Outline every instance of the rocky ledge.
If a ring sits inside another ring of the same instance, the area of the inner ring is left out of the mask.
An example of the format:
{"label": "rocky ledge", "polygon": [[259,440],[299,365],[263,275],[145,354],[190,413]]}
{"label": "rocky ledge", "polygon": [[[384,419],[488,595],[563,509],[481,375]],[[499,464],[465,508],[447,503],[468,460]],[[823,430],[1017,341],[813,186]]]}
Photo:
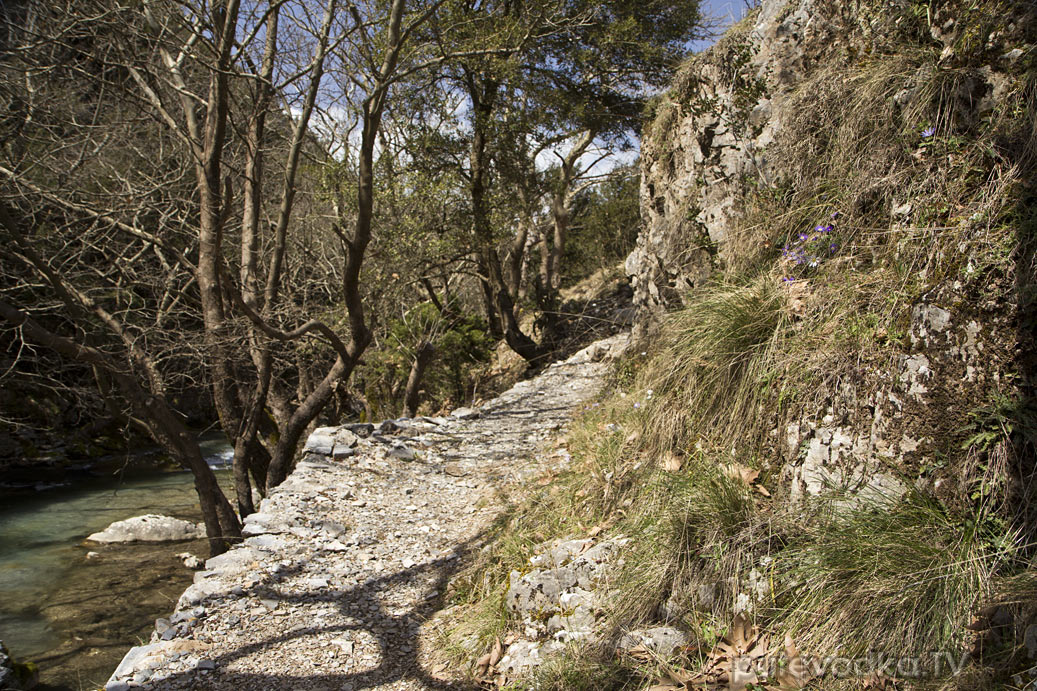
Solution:
{"label": "rocky ledge", "polygon": [[445,585],[482,530],[500,511],[492,499],[497,488],[560,463],[542,447],[566,422],[574,409],[599,391],[607,360],[625,350],[628,337],[624,333],[594,344],[478,408],[460,409],[447,418],[416,418],[316,430],[297,469],[245,521],[246,540],[227,553],[211,559],[180,598],[171,617],[158,620],[149,644],[131,649],[107,684],[108,691],[138,687],[150,689],[404,689],[463,688],[450,682],[444,670],[431,665],[424,646],[423,625],[438,608]]}

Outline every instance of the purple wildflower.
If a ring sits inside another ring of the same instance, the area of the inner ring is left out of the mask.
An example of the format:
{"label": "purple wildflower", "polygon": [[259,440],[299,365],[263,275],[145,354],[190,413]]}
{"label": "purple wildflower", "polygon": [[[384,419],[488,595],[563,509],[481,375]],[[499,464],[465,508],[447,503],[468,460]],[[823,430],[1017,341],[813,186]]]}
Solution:
{"label": "purple wildflower", "polygon": [[936,130],[934,126],[929,126],[922,131],[921,136],[926,139],[930,138],[935,134]]}
{"label": "purple wildflower", "polygon": [[833,219],[837,219],[839,217],[840,213],[841,212],[836,211],[831,214],[831,218]]}

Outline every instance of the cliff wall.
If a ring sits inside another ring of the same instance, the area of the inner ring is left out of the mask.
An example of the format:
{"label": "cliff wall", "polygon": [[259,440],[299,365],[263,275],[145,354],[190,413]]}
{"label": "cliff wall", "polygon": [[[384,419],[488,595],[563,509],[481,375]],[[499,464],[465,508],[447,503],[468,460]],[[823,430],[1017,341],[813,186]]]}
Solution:
{"label": "cliff wall", "polygon": [[1028,415],[1033,384],[1034,100],[1034,10],[1026,3],[833,2],[766,0],[713,47],[685,64],[669,92],[658,98],[644,133],[641,198],[644,228],[626,266],[634,284],[640,335],[649,336],[667,310],[694,309],[696,300],[717,287],[763,280],[778,287],[794,324],[788,347],[803,358],[778,376],[786,399],[758,409],[770,431],[766,444],[794,496],[820,492],[824,486],[889,488],[959,473],[960,446],[987,424]]}

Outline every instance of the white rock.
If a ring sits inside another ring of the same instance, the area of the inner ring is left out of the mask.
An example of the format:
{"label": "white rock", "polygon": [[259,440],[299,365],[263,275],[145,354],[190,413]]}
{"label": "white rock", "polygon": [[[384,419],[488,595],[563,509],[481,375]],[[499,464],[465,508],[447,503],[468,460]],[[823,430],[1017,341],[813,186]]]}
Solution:
{"label": "white rock", "polygon": [[177,554],[177,558],[183,562],[184,566],[190,569],[195,570],[202,568],[203,564],[202,560],[196,556],[188,552],[187,552]]}
{"label": "white rock", "polygon": [[91,534],[86,540],[104,543],[133,542],[137,541],[156,542],[186,540],[206,537],[203,525],[161,515],[148,514],[113,523],[102,532]]}

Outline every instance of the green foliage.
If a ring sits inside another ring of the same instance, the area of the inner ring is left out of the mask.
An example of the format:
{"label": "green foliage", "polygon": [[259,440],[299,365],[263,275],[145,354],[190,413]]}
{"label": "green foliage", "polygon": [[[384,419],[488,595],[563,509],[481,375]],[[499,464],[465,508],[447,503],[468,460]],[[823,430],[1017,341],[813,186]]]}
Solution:
{"label": "green foliage", "polygon": [[423,342],[431,343],[434,349],[433,358],[426,371],[423,386],[426,401],[434,408],[446,404],[457,406],[470,399],[473,370],[489,360],[494,345],[480,316],[450,312],[445,316],[429,301],[417,305],[388,325],[384,342],[368,356],[356,374],[362,384],[367,401],[377,416],[394,416],[402,411],[403,387],[418,349]]}
{"label": "green foliage", "polygon": [[963,449],[975,448],[981,451],[987,451],[997,442],[1017,434],[1022,442],[1037,443],[1037,406],[1032,399],[1008,396],[998,391],[989,404],[969,412],[969,422],[964,431],[970,435],[962,444]]}
{"label": "green foliage", "polygon": [[598,270],[615,264],[625,258],[634,247],[640,227],[639,186],[638,166],[635,162],[626,168],[615,170],[605,181],[586,190],[577,196],[573,203],[572,218],[563,259],[566,270],[563,284],[572,285],[589,276]]}

